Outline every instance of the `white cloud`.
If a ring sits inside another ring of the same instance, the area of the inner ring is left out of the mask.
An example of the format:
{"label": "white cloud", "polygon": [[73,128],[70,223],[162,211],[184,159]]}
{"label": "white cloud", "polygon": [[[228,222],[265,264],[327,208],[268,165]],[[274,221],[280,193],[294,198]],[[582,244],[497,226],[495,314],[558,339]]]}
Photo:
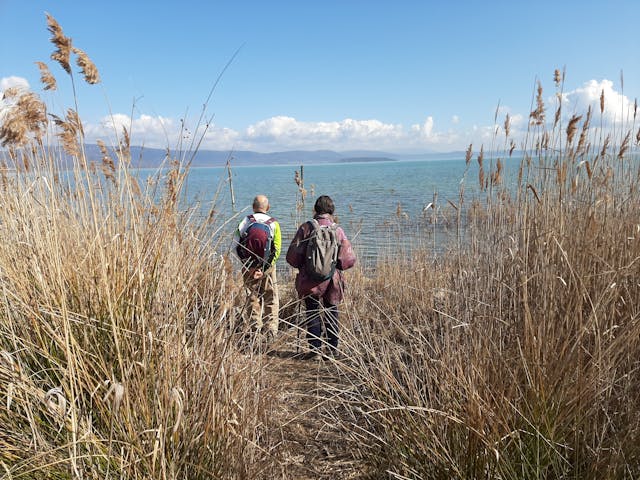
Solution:
{"label": "white cloud", "polygon": [[359,148],[373,148],[372,144],[387,146],[403,138],[405,134],[401,125],[386,124],[377,120],[363,120],[345,119],[340,121],[326,122],[303,122],[287,116],[278,116],[261,121],[249,126],[244,133],[244,142],[253,145],[273,146],[280,145],[284,148],[299,148],[320,149],[327,148],[341,150]]}
{"label": "white cloud", "polygon": [[0,93],[9,88],[16,87],[22,90],[29,90],[30,86],[27,80],[21,77],[13,76],[8,77],[0,78]]}
{"label": "white cloud", "polygon": [[271,151],[301,149],[313,150],[317,149],[350,150],[354,149],[402,151],[447,150],[462,148],[458,143],[462,138],[460,134],[452,131],[442,132],[436,131],[434,119],[430,116],[421,124],[412,125],[407,131],[402,125],[385,123],[375,119],[361,120],[349,119],[327,122],[304,122],[288,116],[276,116],[254,123],[241,132],[212,124],[206,129],[202,126],[196,129],[188,126],[181,128],[181,122],[167,117],[143,115],[133,119],[125,114],[115,114],[104,118],[98,123],[84,125],[87,141],[93,143],[99,138],[114,145],[121,138],[123,126],[128,131],[133,145],[144,145],[151,148],[191,148],[202,138],[200,148],[216,150],[244,149],[267,152]]}
{"label": "white cloud", "polygon": [[377,120],[360,120],[346,119],[341,121],[325,122],[302,122],[291,117],[279,116],[261,121],[248,127],[246,131],[247,139],[255,140],[260,139],[283,139],[303,143],[328,141],[340,139],[347,139],[360,140],[372,137],[377,138],[389,136],[397,136],[401,130],[401,127],[383,123]]}
{"label": "white cloud", "polygon": [[11,76],[0,78],[0,122],[4,121],[5,116],[6,116],[15,102],[15,98],[11,99],[4,99],[3,92],[10,88],[15,88],[21,92],[25,92],[29,90],[29,84],[27,80],[21,77]]}
{"label": "white cloud", "polygon": [[427,140],[433,138],[433,130],[434,122],[433,117],[429,116],[422,125],[412,125],[412,131],[421,137]]}
{"label": "white cloud", "polygon": [[634,104],[629,98],[614,89],[614,85],[612,81],[605,79],[601,81],[593,80],[588,81],[581,87],[569,92],[564,93],[562,97],[564,109],[567,114],[575,112],[579,114],[585,114],[589,106],[591,106],[594,116],[600,113],[600,97],[604,92],[604,106],[603,117],[605,121],[612,123],[618,123],[627,121],[632,117]]}
{"label": "white cloud", "polygon": [[85,125],[85,131],[88,141],[94,141],[97,139],[109,139],[110,142],[116,143],[116,137],[121,138],[123,134],[123,129],[127,130],[133,144],[142,144],[153,147],[167,146],[169,137],[174,135],[173,128],[173,120],[161,117],[152,117],[148,115],[142,115],[137,118],[132,118],[128,115],[116,113],[110,116],[102,118],[98,124],[91,124]]}
{"label": "white cloud", "polygon": [[133,145],[144,145],[151,148],[194,148],[202,138],[201,148],[214,149],[231,149],[239,135],[232,130],[211,125],[207,128],[200,126],[193,130],[187,125],[170,118],[159,116],[155,117],[143,114],[133,120],[129,115],[119,113],[108,117],[104,117],[98,124],[89,124],[85,126],[86,137],[89,142],[94,142],[98,139],[108,139],[110,143],[115,143],[123,136],[123,127],[128,131]]}
{"label": "white cloud", "polygon": [[[406,125],[389,123],[375,119],[360,119],[348,118],[332,121],[302,121],[290,116],[276,116],[258,121],[241,130],[236,130],[213,124],[207,127],[184,124],[179,119],[145,114],[132,118],[128,115],[119,113],[85,125],[87,141],[92,143],[99,139],[115,145],[122,134],[122,128],[126,127],[130,135],[132,144],[155,148],[188,149],[200,144],[200,149],[224,150],[243,149],[267,152],[271,151],[301,149],[305,150],[328,149],[341,151],[355,149],[406,152],[463,150],[471,143],[479,147],[481,143],[488,145],[504,139],[504,118],[509,113],[510,121],[510,137],[520,144],[529,126],[529,112],[515,112],[509,106],[500,105],[495,126],[492,114],[488,115],[485,122],[477,123],[471,127],[461,128],[459,115],[451,115],[446,127],[442,127],[432,115],[425,115],[424,122]],[[600,96],[604,90],[605,100],[604,120],[606,129],[632,115],[633,102],[614,88],[613,82],[606,80],[590,80],[580,87],[564,93],[562,97],[564,115],[568,117],[575,113],[584,114],[590,105],[596,119],[599,114]],[[25,78],[13,76],[0,79],[0,89],[15,87],[29,90],[29,84]],[[546,101],[547,109],[553,111],[556,100],[554,96]],[[547,121],[552,121],[552,113],[547,113]],[[4,104],[0,100],[0,114]]]}
{"label": "white cloud", "polygon": [[520,128],[527,125],[526,124],[525,117],[521,114],[515,114],[510,116],[510,121],[512,129],[513,128]]}

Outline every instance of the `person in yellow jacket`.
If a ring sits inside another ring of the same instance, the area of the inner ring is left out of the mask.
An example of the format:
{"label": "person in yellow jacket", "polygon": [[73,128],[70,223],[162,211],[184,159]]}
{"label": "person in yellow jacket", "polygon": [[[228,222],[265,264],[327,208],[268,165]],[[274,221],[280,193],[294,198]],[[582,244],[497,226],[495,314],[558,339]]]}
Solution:
{"label": "person in yellow jacket", "polygon": [[242,271],[244,284],[249,291],[250,321],[251,328],[259,333],[264,333],[268,341],[273,339],[278,332],[279,320],[279,300],[277,288],[276,267],[276,262],[281,252],[281,231],[279,222],[268,214],[270,207],[268,198],[261,194],[255,197],[253,201],[253,214],[247,216],[240,223],[235,233],[236,252],[243,263]]}

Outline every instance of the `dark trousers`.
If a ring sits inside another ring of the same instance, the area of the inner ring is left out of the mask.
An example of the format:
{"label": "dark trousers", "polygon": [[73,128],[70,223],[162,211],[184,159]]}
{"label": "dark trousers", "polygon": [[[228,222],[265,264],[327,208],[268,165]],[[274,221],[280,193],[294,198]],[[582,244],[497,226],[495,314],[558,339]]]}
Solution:
{"label": "dark trousers", "polygon": [[338,345],[338,310],[337,305],[333,305],[318,298],[309,295],[305,300],[307,323],[307,338],[313,351],[320,351],[322,346],[322,333],[323,319],[321,314],[324,312],[324,325],[328,344],[331,352],[336,352]]}

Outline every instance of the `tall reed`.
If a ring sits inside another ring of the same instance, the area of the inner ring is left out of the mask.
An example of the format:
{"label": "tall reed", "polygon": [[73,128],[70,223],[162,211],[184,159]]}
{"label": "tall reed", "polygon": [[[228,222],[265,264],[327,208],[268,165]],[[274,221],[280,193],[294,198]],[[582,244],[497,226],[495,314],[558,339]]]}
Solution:
{"label": "tall reed", "polygon": [[[222,239],[213,218],[201,219],[178,205],[187,169],[173,156],[151,181],[142,186],[135,172],[130,169],[129,131],[114,132],[120,143],[110,146],[100,141],[101,158],[91,158],[86,154],[83,127],[77,104],[63,115],[47,115],[45,105],[34,92],[14,92],[15,101],[0,130],[3,147],[0,194],[0,390],[4,405],[0,410],[0,462],[5,478],[260,478],[275,461],[266,453],[264,432],[275,391],[264,384],[260,362],[247,362],[231,342],[241,303],[231,266],[218,242]],[[99,82],[98,70],[85,53],[75,47],[52,16],[47,19],[56,51],[51,55],[74,83],[73,57],[88,84]],[[45,64],[39,64],[45,89],[54,89],[57,82]]]}
{"label": "tall reed", "polygon": [[467,208],[468,221],[455,248],[439,259],[416,251],[411,260],[380,263],[374,275],[355,275],[345,312],[350,324],[344,345],[349,357],[343,368],[354,377],[353,388],[339,397],[350,406],[351,416],[334,419],[352,430],[353,445],[376,469],[372,477],[409,478],[638,478],[640,474],[640,417],[636,409],[640,398],[640,284],[640,206],[638,144],[632,145],[636,117],[615,140],[605,126],[592,128],[592,110],[571,116],[567,123],[546,124],[542,87],[538,87],[527,146],[523,152],[518,183],[507,188],[499,182],[501,159],[514,153],[506,126],[505,151],[490,153],[497,158],[488,174],[482,175],[487,153],[480,149],[480,183],[486,194],[483,209]]}

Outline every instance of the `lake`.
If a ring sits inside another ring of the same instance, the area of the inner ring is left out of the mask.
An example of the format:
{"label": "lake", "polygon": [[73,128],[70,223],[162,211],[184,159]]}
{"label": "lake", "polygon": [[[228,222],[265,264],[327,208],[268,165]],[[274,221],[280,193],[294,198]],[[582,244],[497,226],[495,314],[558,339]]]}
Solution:
{"label": "lake", "polygon": [[[457,159],[437,160],[318,164],[304,166],[304,186],[308,193],[303,208],[299,208],[300,195],[294,178],[297,166],[252,166],[232,167],[232,183],[235,200],[235,209],[232,205],[227,171],[224,167],[206,168],[193,168],[190,172],[185,192],[185,201],[190,204],[198,204],[204,213],[213,205],[220,220],[237,214],[226,230],[233,230],[243,215],[250,213],[253,198],[258,192],[267,195],[271,203],[271,214],[280,221],[283,234],[283,250],[287,247],[299,224],[309,218],[316,198],[322,194],[332,196],[336,206],[336,216],[359,253],[362,260],[373,262],[379,256],[405,250],[416,245],[424,245],[438,252],[446,247],[447,232],[455,231],[455,210],[448,202],[458,203],[460,187],[464,185],[466,206],[478,192],[478,162],[472,159],[465,177],[466,162],[463,157]],[[505,176],[512,176],[519,166],[519,159],[510,159],[505,164]],[[425,209],[433,200],[436,193],[436,209]]]}

